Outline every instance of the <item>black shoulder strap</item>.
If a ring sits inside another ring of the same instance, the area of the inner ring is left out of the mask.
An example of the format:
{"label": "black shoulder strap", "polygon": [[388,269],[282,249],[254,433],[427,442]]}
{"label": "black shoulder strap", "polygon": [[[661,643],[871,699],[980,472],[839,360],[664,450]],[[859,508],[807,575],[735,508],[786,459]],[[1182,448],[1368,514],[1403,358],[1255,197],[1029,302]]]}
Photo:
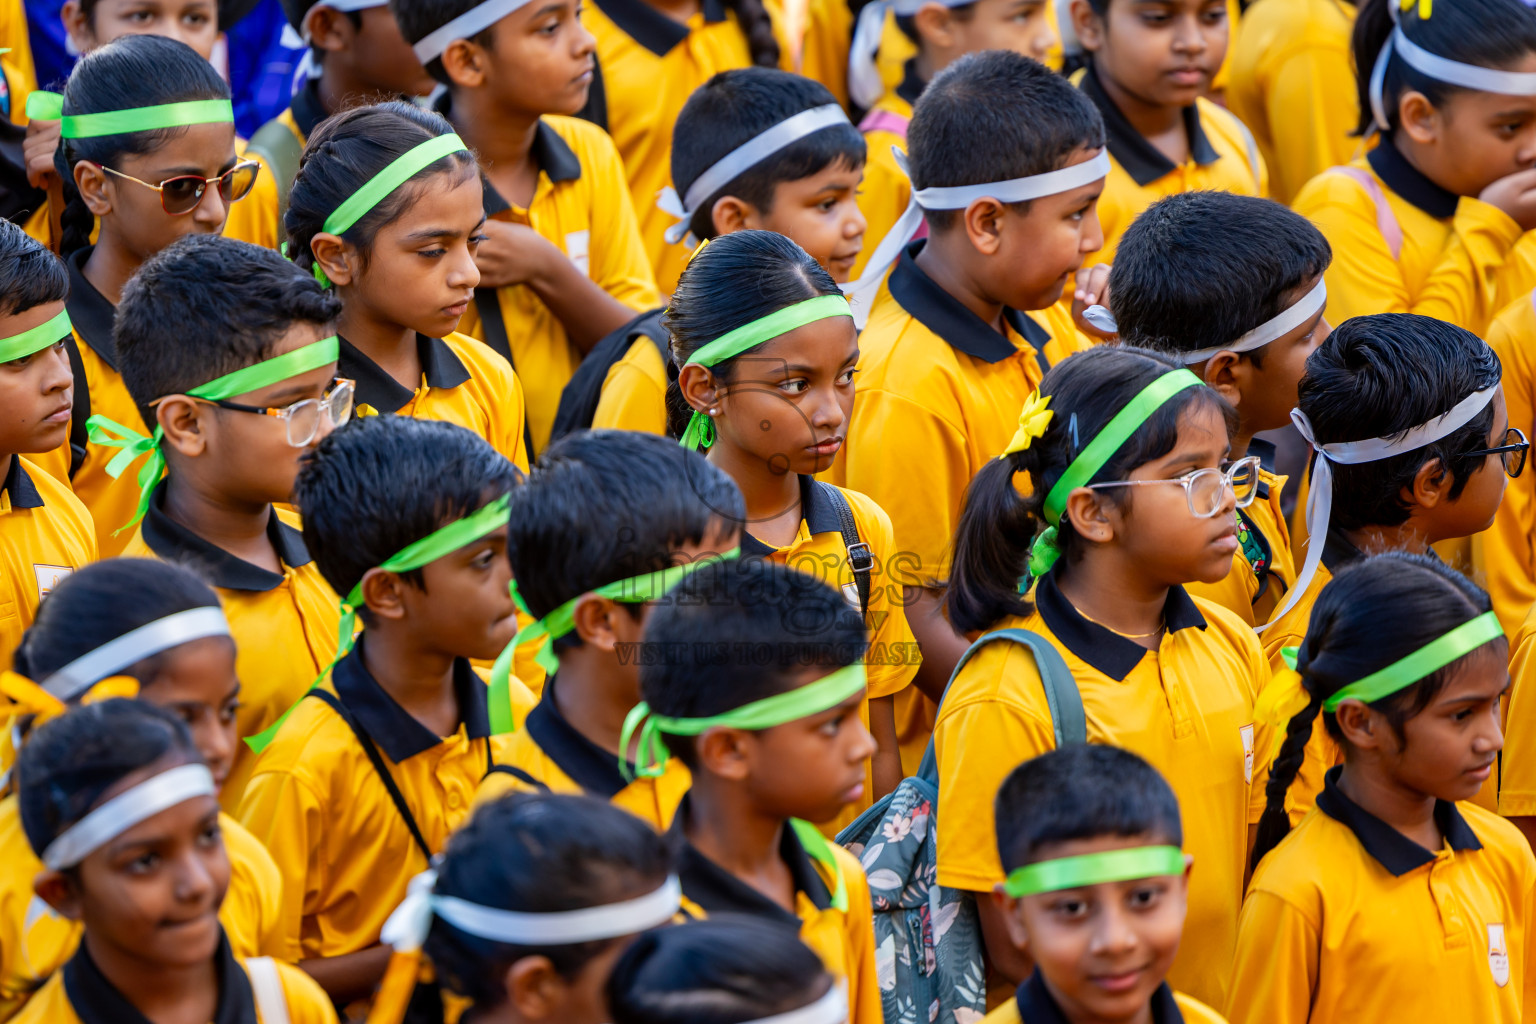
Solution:
{"label": "black shoulder strap", "polygon": [[601,398],[603,386],[613,366],[624,359],[636,339],[643,336],[651,339],[661,353],[664,363],[669,359],[667,334],[659,320],[664,307],[659,307],[641,314],[600,340],[583,359],[562,392],[551,435],[552,442],[568,434],[590,428]]}
{"label": "black shoulder strap", "polygon": [[430,862],[433,855],[404,797],[372,739],[350,713],[340,699],[334,693],[315,687],[306,694],[321,700],[333,709],[352,730],[410,832],[413,839],[425,858]]}
{"label": "black shoulder strap", "polygon": [[510,765],[494,764],[487,770],[486,778],[495,773],[507,774],[526,784],[544,792],[550,791],[547,785],[524,770]]}
{"label": "black shoulder strap", "polygon": [[[510,366],[516,371],[510,340],[501,309],[498,290],[493,288],[476,288],[475,293],[475,303],[480,317],[485,343],[505,358]],[[524,422],[525,445],[528,459],[532,462],[535,454],[531,431],[525,413]],[[525,390],[533,386],[534,382],[524,381]]]}
{"label": "black shoulder strap", "polygon": [[87,421],[92,413],[88,384],[82,359],[76,339],[72,333],[66,340],[65,345],[71,367],[74,383],[73,405],[68,440],[71,451],[69,474],[72,480],[82,465],[87,453],[88,434]]}
{"label": "black shoulder strap", "polygon": [[837,512],[840,532],[846,549],[848,564],[853,573],[859,596],[861,616],[867,616],[871,582],[871,574],[874,563],[872,552],[868,545],[861,540],[851,508],[842,492],[836,487],[821,481],[815,481],[814,484]]}

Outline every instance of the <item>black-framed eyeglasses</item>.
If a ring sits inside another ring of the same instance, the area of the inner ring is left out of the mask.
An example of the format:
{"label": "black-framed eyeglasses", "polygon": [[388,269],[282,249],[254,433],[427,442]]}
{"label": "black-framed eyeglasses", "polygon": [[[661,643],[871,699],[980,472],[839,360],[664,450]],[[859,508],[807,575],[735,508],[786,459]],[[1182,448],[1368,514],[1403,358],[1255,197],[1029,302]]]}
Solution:
{"label": "black-framed eyeglasses", "polygon": [[1498,455],[1502,462],[1504,470],[1509,478],[1518,478],[1522,472],[1525,465],[1530,447],[1530,442],[1521,430],[1511,427],[1506,431],[1503,444],[1496,447],[1464,453],[1461,457],[1468,458],[1482,456]]}

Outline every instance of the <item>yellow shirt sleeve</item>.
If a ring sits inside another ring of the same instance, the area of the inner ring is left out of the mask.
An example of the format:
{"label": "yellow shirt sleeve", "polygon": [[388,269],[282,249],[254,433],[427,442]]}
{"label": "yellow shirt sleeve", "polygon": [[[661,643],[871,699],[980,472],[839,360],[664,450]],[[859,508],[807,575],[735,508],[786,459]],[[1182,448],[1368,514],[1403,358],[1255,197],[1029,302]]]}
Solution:
{"label": "yellow shirt sleeve", "polygon": [[[1491,527],[1473,538],[1473,564],[1488,591],[1506,635],[1513,636],[1536,597],[1536,476],[1528,471],[1509,481]],[[1486,336],[1503,367],[1502,384],[1510,425],[1536,437],[1536,365],[1533,361],[1536,337],[1536,293],[1516,301],[1495,319]]]}
{"label": "yellow shirt sleeve", "polygon": [[884,1024],[881,994],[877,975],[870,889],[862,868],[856,858],[837,847],[834,852],[838,854],[847,883],[848,907],[845,918],[847,942],[849,1024]]}
{"label": "yellow shirt sleeve", "polygon": [[334,1004],[317,982],[301,969],[290,964],[278,962],[276,964],[285,994],[290,1024],[337,1024],[338,1016]]}
{"label": "yellow shirt sleeve", "polygon": [[916,653],[916,642],[906,616],[902,584],[891,577],[887,567],[892,556],[898,551],[890,518],[877,504],[863,495],[853,494],[848,497],[855,512],[860,535],[876,557],[877,563],[871,572],[867,620],[870,628],[871,650],[868,673],[868,698],[873,699],[894,695],[905,689],[917,672],[921,659]]}
{"label": "yellow shirt sleeve", "polygon": [[1499,774],[1498,813],[1507,817],[1536,816],[1536,702],[1536,643],[1536,605],[1516,632],[1511,633],[1510,673],[1512,688],[1506,713],[1504,744]]}
{"label": "yellow shirt sleeve", "polygon": [[1267,891],[1250,891],[1240,915],[1238,941],[1226,1016],[1232,1024],[1307,1024],[1318,973],[1320,935],[1316,924],[1286,901]]}
{"label": "yellow shirt sleeve", "polygon": [[310,897],[319,888],[315,882],[325,870],[320,842],[326,822],[322,800],[303,782],[287,771],[258,771],[247,784],[236,816],[251,834],[267,847],[282,877],[281,925],[277,943],[283,960],[296,963],[307,955],[302,945],[302,924]]}
{"label": "yellow shirt sleeve", "polygon": [[640,235],[639,224],[618,150],[605,132],[593,130],[594,143],[583,147],[583,174],[591,174],[594,180],[592,223],[600,228],[591,232],[589,242],[589,273],[591,280],[615,299],[639,313],[660,305],[660,298],[652,268]]}
{"label": "yellow shirt sleeve", "polygon": [[221,912],[234,954],[239,957],[272,956],[281,959],[284,955],[282,919],[282,875],[268,850],[236,820],[221,813],[220,821],[231,866],[231,879]]}
{"label": "yellow shirt sleeve", "polygon": [[261,155],[247,150],[247,144],[240,140],[238,147],[242,159],[255,159],[261,166],[257,179],[250,193],[241,199],[229,205],[223,232],[224,236],[271,249],[277,248],[281,234],[279,228],[280,206],[279,192],[274,172]]}
{"label": "yellow shirt sleeve", "polygon": [[592,423],[594,429],[623,429],[665,435],[667,422],[665,399],[667,380],[665,365],[655,344],[647,337],[642,336],[635,340],[624,357],[610,368],[602,388]]}

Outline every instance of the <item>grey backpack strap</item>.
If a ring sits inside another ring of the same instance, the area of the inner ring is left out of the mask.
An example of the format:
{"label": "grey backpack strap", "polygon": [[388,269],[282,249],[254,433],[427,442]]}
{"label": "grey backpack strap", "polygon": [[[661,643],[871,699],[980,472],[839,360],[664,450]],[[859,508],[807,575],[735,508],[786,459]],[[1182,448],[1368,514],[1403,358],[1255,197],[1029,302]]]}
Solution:
{"label": "grey backpack strap", "polygon": [[280,119],[273,119],[264,124],[249,140],[246,147],[246,155],[259,154],[267,164],[276,182],[279,200],[278,234],[280,242],[284,239],[283,218],[288,206],[290,192],[300,164],[303,148],[292,129]]}
{"label": "grey backpack strap", "polygon": [[847,563],[853,574],[859,597],[861,616],[867,617],[874,560],[870,547],[860,537],[851,508],[841,490],[835,486],[819,481],[814,482],[837,514],[840,532],[847,554]]}

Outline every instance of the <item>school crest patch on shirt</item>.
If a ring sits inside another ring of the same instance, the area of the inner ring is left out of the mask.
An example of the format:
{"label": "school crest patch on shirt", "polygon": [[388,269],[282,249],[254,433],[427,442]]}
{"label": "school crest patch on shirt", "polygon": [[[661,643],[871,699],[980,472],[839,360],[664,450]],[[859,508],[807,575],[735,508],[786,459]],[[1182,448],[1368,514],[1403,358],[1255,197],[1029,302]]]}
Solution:
{"label": "school crest patch on shirt", "polygon": [[1503,923],[1488,925],[1489,966],[1496,984],[1503,988],[1509,981],[1509,959]]}
{"label": "school crest patch on shirt", "polygon": [[34,564],[34,570],[38,587],[38,593],[39,601],[47,597],[56,586],[74,570],[70,567],[41,564]]}
{"label": "school crest patch on shirt", "polygon": [[1251,723],[1240,728],[1240,735],[1244,752],[1244,769],[1245,783],[1252,784],[1255,756],[1255,726]]}

